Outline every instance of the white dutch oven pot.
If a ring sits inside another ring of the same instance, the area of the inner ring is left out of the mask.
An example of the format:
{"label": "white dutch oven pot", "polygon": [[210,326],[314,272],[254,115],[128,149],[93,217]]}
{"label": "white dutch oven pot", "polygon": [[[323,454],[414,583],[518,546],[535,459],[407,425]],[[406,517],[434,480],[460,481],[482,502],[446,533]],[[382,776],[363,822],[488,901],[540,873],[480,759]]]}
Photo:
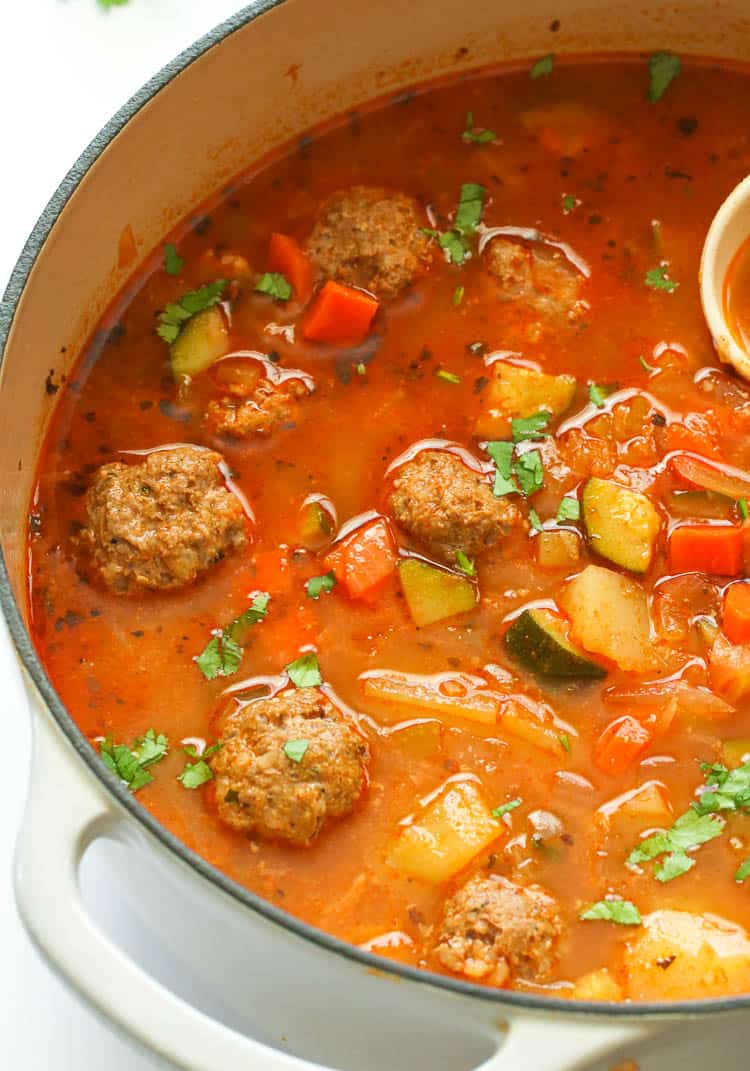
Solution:
{"label": "white dutch oven pot", "polygon": [[[479,1066],[506,1071],[557,1071],[588,1067],[609,1053],[627,1056],[646,1036],[659,1071],[685,1066],[705,1041],[725,1071],[734,1066],[725,1047],[728,1036],[742,1037],[743,1021],[715,1018],[749,1007],[750,998],[668,1006],[604,1007],[495,991],[412,970],[340,943],[236,886],[161,828],[103,767],[62,706],[33,651],[25,626],[25,533],[36,455],[52,406],[44,381],[53,364],[56,378],[67,372],[107,303],[165,231],[249,163],[319,120],[424,79],[503,59],[571,51],[664,49],[750,59],[749,0],[651,2],[646,10],[628,0],[429,0],[375,0],[366,5],[346,0],[259,0],[183,54],[134,97],[84,153],[44,212],[17,265],[3,303],[0,336],[4,351],[0,373],[0,529],[3,557],[0,597],[25,672],[36,731],[32,783],[18,854],[17,894],[29,932],[53,966],[102,1014],[165,1061],[191,1071],[312,1071],[313,1065],[351,1071],[464,1071]],[[120,866],[115,914],[128,911],[174,966],[167,988],[161,967],[136,960],[94,920],[80,893],[79,864],[89,844],[105,839]],[[126,267],[118,266],[118,240],[129,224],[139,256]],[[676,1018],[681,1027],[659,1043],[652,1040]]]}

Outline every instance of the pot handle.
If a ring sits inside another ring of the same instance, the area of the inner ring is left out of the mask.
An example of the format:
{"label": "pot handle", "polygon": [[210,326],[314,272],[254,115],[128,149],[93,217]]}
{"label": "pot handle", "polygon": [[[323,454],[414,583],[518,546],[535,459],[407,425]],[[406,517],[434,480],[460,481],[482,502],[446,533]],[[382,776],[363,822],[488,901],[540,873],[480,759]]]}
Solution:
{"label": "pot handle", "polygon": [[[82,900],[78,878],[79,863],[88,845],[101,836],[113,836],[122,818],[117,805],[88,771],[58,726],[42,711],[35,720],[32,778],[16,859],[16,895],[21,916],[34,942],[48,961],[89,1004],[146,1048],[184,1071],[242,1071],[315,1071],[316,1065],[268,1047],[215,1021],[182,1000],[147,974],[107,937],[90,917]],[[610,1051],[637,1036],[637,1029],[536,1018],[512,1021],[506,1034],[484,1025],[499,1047],[481,1071],[571,1071],[588,1063],[592,1056]]]}

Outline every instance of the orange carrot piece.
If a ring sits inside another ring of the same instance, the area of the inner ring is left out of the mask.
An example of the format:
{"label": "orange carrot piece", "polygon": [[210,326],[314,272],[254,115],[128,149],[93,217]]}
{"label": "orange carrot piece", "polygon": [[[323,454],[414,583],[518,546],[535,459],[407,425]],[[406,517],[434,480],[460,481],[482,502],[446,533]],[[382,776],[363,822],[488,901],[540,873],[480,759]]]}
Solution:
{"label": "orange carrot piece", "polygon": [[302,329],[303,337],[309,340],[332,343],[344,343],[355,344],[362,341],[368,332],[379,305],[376,299],[363,291],[329,280],[322,287],[315,298],[303,322]]}
{"label": "orange carrot piece", "polygon": [[324,567],[333,571],[338,582],[353,599],[369,598],[377,587],[394,572],[397,562],[396,548],[387,522],[380,518],[358,529],[328,553],[324,561]]}
{"label": "orange carrot piece", "polygon": [[652,735],[637,719],[629,715],[625,715],[612,722],[600,735],[593,748],[593,760],[596,766],[605,773],[616,776],[622,774],[632,765],[651,743]]}
{"label": "orange carrot piece", "polygon": [[275,232],[271,234],[268,253],[268,267],[271,272],[277,272],[282,274],[292,286],[295,298],[304,302],[308,300],[312,292],[313,278],[313,267],[311,261],[298,244],[292,237]]}
{"label": "orange carrot piece", "polygon": [[746,582],[738,582],[730,585],[725,593],[723,617],[723,629],[728,639],[735,644],[743,644],[750,643],[750,585]]}
{"label": "orange carrot piece", "polygon": [[743,567],[743,535],[740,527],[705,524],[689,524],[679,526],[672,531],[669,541],[669,556],[672,570],[677,573],[694,571],[727,576],[740,575]]}

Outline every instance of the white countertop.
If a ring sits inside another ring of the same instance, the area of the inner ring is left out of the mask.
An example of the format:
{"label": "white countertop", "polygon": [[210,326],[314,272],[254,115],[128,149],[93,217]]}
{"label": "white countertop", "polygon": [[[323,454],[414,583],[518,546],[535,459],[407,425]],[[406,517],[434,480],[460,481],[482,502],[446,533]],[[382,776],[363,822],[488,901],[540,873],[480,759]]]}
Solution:
{"label": "white countertop", "polygon": [[[3,31],[0,40],[0,98],[3,102],[2,117],[3,150],[0,171],[0,203],[5,208],[0,241],[0,292],[4,290],[9,274],[41,210],[77,156],[109,117],[160,67],[206,31],[242,6],[237,0],[134,0],[105,12],[95,0],[10,0],[3,4]],[[104,1067],[109,1071],[153,1071],[154,1064],[117,1037],[74,998],[50,972],[31,945],[18,918],[12,893],[12,870],[14,845],[26,792],[30,752],[30,725],[9,652],[0,642],[0,672],[7,753],[3,766],[0,830],[0,1029],[3,1053],[0,1064],[14,1071],[80,1071]]]}

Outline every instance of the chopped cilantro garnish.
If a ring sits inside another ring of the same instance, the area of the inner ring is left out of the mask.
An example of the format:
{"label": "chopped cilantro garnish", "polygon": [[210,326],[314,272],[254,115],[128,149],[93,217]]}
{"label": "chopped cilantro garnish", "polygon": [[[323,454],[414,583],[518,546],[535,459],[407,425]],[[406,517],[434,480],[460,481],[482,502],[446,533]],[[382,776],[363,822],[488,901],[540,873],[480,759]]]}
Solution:
{"label": "chopped cilantro garnish", "polygon": [[123,6],[129,2],[129,0],[98,0],[99,6],[104,9],[108,9],[112,7],[119,6]]}
{"label": "chopped cilantro garnish", "polygon": [[163,260],[164,270],[171,275],[178,275],[183,267],[184,259],[177,254],[176,247],[171,243],[167,243],[164,247],[164,256]]}
{"label": "chopped cilantro garnish", "polygon": [[213,771],[210,766],[202,756],[194,762],[186,764],[178,779],[186,789],[196,789],[214,778]]}
{"label": "chopped cilantro garnish", "polygon": [[297,764],[301,763],[309,747],[309,741],[301,739],[293,739],[285,742],[283,749],[286,757]]}
{"label": "chopped cilantro garnish", "polygon": [[613,388],[606,385],[598,385],[592,382],[588,385],[588,395],[590,402],[598,408],[604,408],[605,400],[612,392]]}
{"label": "chopped cilantro garnish", "polygon": [[461,377],[454,373],[444,369],[439,369],[435,371],[436,377],[446,382],[453,384],[461,384]]}
{"label": "chopped cilantro garnish", "polygon": [[500,805],[492,810],[492,817],[499,818],[520,806],[522,802],[520,798],[515,798]]}
{"label": "chopped cilantro garnish", "polygon": [[565,752],[570,752],[571,748],[570,739],[568,733],[561,733],[558,738],[562,747]]}
{"label": "chopped cilantro garnish", "polygon": [[496,134],[491,130],[484,128],[476,128],[474,125],[473,114],[469,111],[466,115],[465,127],[461,136],[463,141],[467,143],[484,144],[495,140]]}
{"label": "chopped cilantro garnish", "polygon": [[562,198],[562,208],[565,215],[569,214],[577,207],[578,201],[574,194],[565,194]]}
{"label": "chopped cilantro garnish", "polygon": [[177,302],[168,304],[160,315],[156,333],[166,342],[170,344],[174,343],[185,323],[195,315],[217,304],[227,284],[225,280],[215,280],[196,290],[185,293]]}
{"label": "chopped cilantro garnish", "polygon": [[461,188],[459,203],[454,222],[454,229],[462,235],[467,235],[475,233],[481,219],[486,189],[482,185],[475,183],[464,183]]}
{"label": "chopped cilantro garnish", "polygon": [[486,450],[494,462],[496,467],[493,493],[496,498],[512,493],[518,493],[519,489],[512,476],[512,459],[514,447],[511,442],[501,441],[491,441],[486,444]]}
{"label": "chopped cilantro garnish", "polygon": [[658,267],[647,271],[644,282],[647,286],[653,289],[671,293],[678,288],[679,283],[671,279],[667,275],[667,269],[665,265],[661,265]]}
{"label": "chopped cilantro garnish", "polygon": [[735,874],[735,881],[742,884],[750,875],[750,858],[744,861],[737,870]]}
{"label": "chopped cilantro garnish", "polygon": [[290,299],[292,295],[292,287],[283,274],[275,272],[266,272],[261,277],[255,287],[256,291],[267,294],[277,300],[286,301]]}
{"label": "chopped cilantro garnish", "polygon": [[297,688],[316,687],[323,682],[317,657],[314,652],[307,652],[285,667],[288,676]]}
{"label": "chopped cilantro garnish", "polygon": [[664,51],[650,55],[648,62],[648,67],[650,79],[648,95],[649,100],[654,103],[659,101],[671,83],[681,73],[681,62],[679,56],[673,53]]}
{"label": "chopped cilantro garnish", "polygon": [[452,304],[456,306],[460,305],[463,300],[465,292],[464,286],[460,285],[455,290],[452,297]]}
{"label": "chopped cilantro garnish", "polygon": [[446,254],[446,259],[451,263],[458,265],[462,264],[468,252],[468,248],[467,244],[461,236],[454,231],[440,232],[434,229],[428,228],[422,228],[422,233],[437,239],[439,245]]}
{"label": "chopped cilantro garnish", "polygon": [[249,627],[261,621],[266,615],[270,596],[264,592],[255,595],[250,607],[223,629],[218,630],[195,660],[197,665],[207,680],[212,680],[218,676],[228,676],[236,672],[242,660],[244,652],[241,641],[243,632]]}
{"label": "chopped cilantro garnish", "polygon": [[336,583],[336,578],[332,569],[331,571],[325,574],[310,578],[306,584],[306,592],[309,597],[315,600],[319,598],[322,593],[328,593],[332,591]]}
{"label": "chopped cilantro garnish", "polygon": [[541,455],[538,450],[531,450],[519,457],[514,463],[513,471],[524,495],[529,496],[542,487],[544,471]]}
{"label": "chopped cilantro garnish", "polygon": [[546,437],[545,431],[550,419],[550,413],[541,411],[528,417],[522,418],[514,418],[511,422],[513,443],[530,440],[538,440]]}
{"label": "chopped cilantro garnish", "polygon": [[615,898],[602,900],[592,904],[579,914],[579,919],[584,921],[593,920],[603,920],[613,922],[622,925],[640,925],[642,921],[641,915],[637,907],[632,902]]}
{"label": "chopped cilantro garnish", "polygon": [[641,354],[638,359],[641,366],[647,373],[653,373],[657,369],[649,364]]}
{"label": "chopped cilantro garnish", "polygon": [[153,781],[153,775],[148,771],[148,767],[162,760],[168,751],[168,738],[163,734],[156,734],[155,730],[149,729],[142,737],[138,738],[129,746],[113,744],[110,736],[100,743],[100,754],[105,765],[123,781],[133,793]]}
{"label": "chopped cilantro garnish", "polygon": [[541,77],[550,75],[553,69],[555,59],[554,54],[550,53],[537,60],[532,66],[530,70],[530,78],[537,79]]}
{"label": "chopped cilantro garnish", "polygon": [[358,375],[363,376],[366,374],[366,366],[363,362],[359,362],[356,366],[356,371]]}
{"label": "chopped cilantro garnish", "polygon": [[467,556],[461,549],[456,552],[456,566],[460,571],[469,576],[475,576],[475,565],[472,559]]}
{"label": "chopped cilantro garnish", "polygon": [[561,499],[556,516],[556,521],[559,523],[566,521],[578,521],[580,518],[580,504],[577,498],[570,496],[566,496]]}
{"label": "chopped cilantro garnish", "polygon": [[747,498],[742,497],[737,500],[737,505],[740,515],[743,520],[747,520],[749,514]]}
{"label": "chopped cilantro garnish", "polygon": [[538,514],[535,509],[531,508],[529,510],[528,517],[532,528],[537,531],[543,531],[543,526]]}

